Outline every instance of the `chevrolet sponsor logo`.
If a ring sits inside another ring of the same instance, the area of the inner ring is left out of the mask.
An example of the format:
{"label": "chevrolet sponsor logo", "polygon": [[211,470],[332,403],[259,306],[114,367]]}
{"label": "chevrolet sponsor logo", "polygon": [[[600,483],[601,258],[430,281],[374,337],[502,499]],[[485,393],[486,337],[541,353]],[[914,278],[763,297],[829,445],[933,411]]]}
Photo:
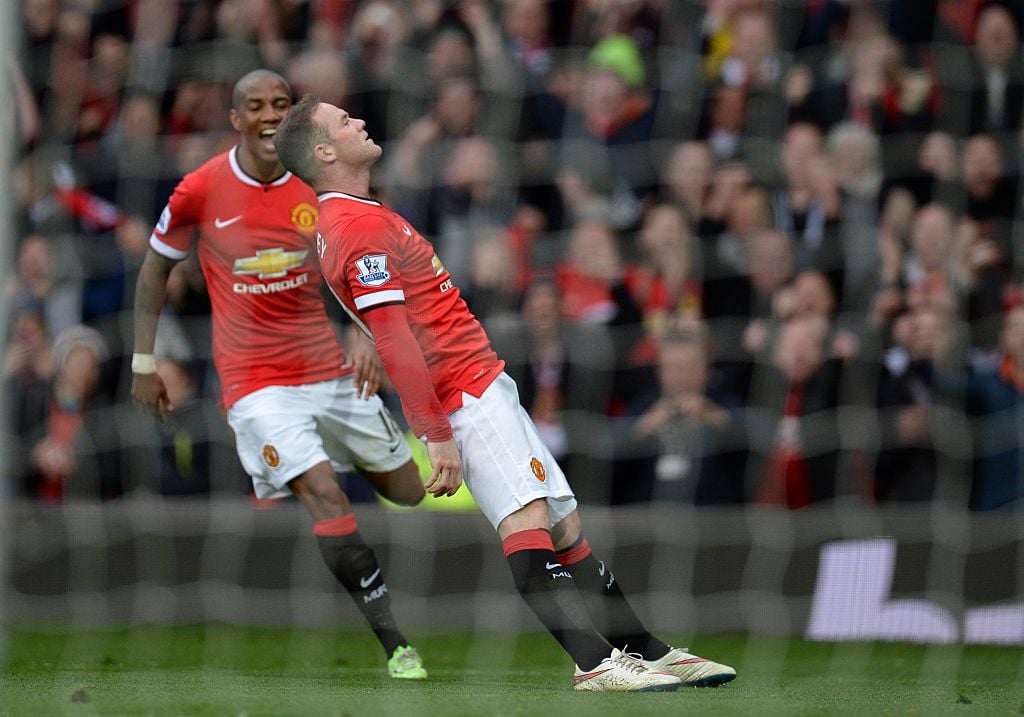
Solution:
{"label": "chevrolet sponsor logo", "polygon": [[260,280],[283,277],[291,270],[302,265],[309,250],[285,251],[279,247],[274,249],[258,250],[255,256],[236,259],[232,270],[234,274],[252,275],[256,274]]}

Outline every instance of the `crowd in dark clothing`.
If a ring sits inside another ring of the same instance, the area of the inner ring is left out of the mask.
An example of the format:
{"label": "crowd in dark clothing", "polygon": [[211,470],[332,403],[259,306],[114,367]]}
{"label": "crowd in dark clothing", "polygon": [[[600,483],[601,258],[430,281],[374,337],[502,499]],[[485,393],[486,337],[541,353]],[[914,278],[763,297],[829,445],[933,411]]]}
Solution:
{"label": "crowd in dark clothing", "polygon": [[375,194],[429,237],[519,385],[520,397],[581,498],[589,504],[672,502],[803,507],[829,501],[876,503],[941,501],[981,511],[1013,506],[1024,491],[1024,277],[1018,265],[1024,214],[1019,176],[1024,147],[1024,8],[1005,0],[708,0],[593,2],[581,0],[22,0],[18,51],[8,65],[12,100],[15,269],[5,278],[4,303],[9,318],[4,359],[6,402],[16,459],[8,462],[8,493],[52,501],[73,497],[112,498],[141,489],[172,495],[248,491],[218,405],[218,379],[210,358],[209,299],[194,256],[174,269],[156,353],[178,411],[164,424],[133,410],[128,392],[133,290],[151,230],[178,179],[236,141],[228,119],[233,81],[258,66],[282,72],[297,96],[310,91],[362,118],[385,154],[373,180]]}

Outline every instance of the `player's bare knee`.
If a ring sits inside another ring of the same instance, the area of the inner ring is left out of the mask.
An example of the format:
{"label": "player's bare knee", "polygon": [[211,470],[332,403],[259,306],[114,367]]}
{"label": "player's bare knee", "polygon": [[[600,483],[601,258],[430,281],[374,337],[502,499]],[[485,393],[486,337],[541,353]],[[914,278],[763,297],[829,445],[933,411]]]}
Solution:
{"label": "player's bare knee", "polygon": [[549,526],[548,508],[546,499],[537,499],[527,504],[504,518],[497,527],[499,537],[503,540],[510,535],[524,530],[539,529],[547,530]]}
{"label": "player's bare knee", "polygon": [[575,543],[579,538],[582,532],[581,522],[579,516],[578,511],[573,510],[570,514],[554,525],[551,529],[551,534],[553,543],[556,550],[561,550],[567,548]]}
{"label": "player's bare knee", "polygon": [[350,511],[349,502],[346,495],[339,486],[333,470],[323,470],[315,467],[290,481],[289,487],[315,518],[320,519],[340,516]]}

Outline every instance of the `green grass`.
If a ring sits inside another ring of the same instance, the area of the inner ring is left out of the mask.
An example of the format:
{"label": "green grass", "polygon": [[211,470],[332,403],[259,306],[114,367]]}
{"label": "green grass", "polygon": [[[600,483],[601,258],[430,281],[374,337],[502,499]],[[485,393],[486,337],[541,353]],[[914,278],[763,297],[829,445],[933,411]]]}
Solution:
{"label": "green grass", "polygon": [[0,715],[271,715],[397,717],[481,715],[562,717],[657,715],[756,716],[841,715],[1014,715],[1024,715],[1024,656],[1019,649],[980,647],[929,647],[894,644],[830,644],[740,636],[703,637],[693,644],[694,651],[737,666],[739,679],[722,689],[690,689],[670,694],[577,694],[570,689],[571,662],[546,634],[423,634],[413,636],[432,676],[426,683],[396,683],[387,679],[383,654],[370,633],[264,629],[205,625],[175,628],[141,627],[112,631],[13,630],[8,633],[7,659],[0,677]]}

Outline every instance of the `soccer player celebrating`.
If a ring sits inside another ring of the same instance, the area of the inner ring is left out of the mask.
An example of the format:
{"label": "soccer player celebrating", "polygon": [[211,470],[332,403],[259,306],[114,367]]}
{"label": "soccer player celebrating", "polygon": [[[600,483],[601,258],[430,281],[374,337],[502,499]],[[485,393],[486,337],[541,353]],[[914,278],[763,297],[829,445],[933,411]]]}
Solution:
{"label": "soccer player celebrating", "polygon": [[279,127],[275,140],[282,164],[318,191],[320,214],[317,250],[324,277],[348,313],[372,338],[414,432],[425,439],[433,471],[426,487],[435,496],[455,494],[464,479],[481,509],[498,532],[518,591],[535,614],[576,663],[574,688],[585,691],[667,691],[685,685],[717,685],[735,678],[735,670],[662,643],[643,627],[605,564],[596,560],[582,534],[576,501],[566,479],[519,403],[516,387],[432,247],[408,223],[369,196],[370,170],[383,151],[367,134],[364,122],[312,95],[299,101]]}
{"label": "soccer player celebrating", "polygon": [[175,264],[186,257],[194,240],[212,302],[214,361],[223,386],[223,401],[235,436],[237,452],[259,499],[295,495],[314,517],[314,530],[324,562],[349,593],[384,647],[391,677],[420,680],[427,676],[419,656],[394,623],[387,586],[372,550],[361,539],[349,500],[337,482],[336,471],[355,467],[382,495],[400,504],[415,505],[425,493],[410,451],[394,421],[376,393],[382,375],[370,341],[360,338],[346,358],[328,321],[319,289],[322,280],[314,247],[317,215],[316,194],[280,165],[273,134],[293,103],[290,85],[276,73],[260,69],[243,76],[234,87],[230,120],[240,136],[238,145],[181,179],[155,227],[137,282],[132,395],[136,404],[161,416],[172,407],[152,353],[169,273]]}

